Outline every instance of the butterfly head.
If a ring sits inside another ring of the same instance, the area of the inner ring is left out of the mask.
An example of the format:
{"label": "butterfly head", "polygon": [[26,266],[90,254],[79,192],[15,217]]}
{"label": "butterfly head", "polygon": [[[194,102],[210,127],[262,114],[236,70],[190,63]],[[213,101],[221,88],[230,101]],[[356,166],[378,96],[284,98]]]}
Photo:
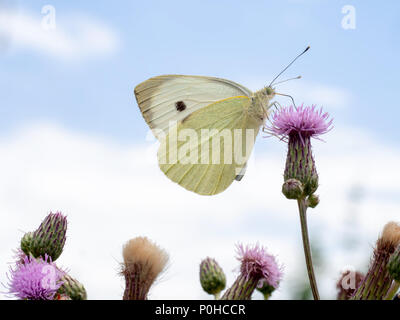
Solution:
{"label": "butterfly head", "polygon": [[266,87],[265,88],[265,93],[269,100],[271,100],[275,95],[275,89],[270,86]]}

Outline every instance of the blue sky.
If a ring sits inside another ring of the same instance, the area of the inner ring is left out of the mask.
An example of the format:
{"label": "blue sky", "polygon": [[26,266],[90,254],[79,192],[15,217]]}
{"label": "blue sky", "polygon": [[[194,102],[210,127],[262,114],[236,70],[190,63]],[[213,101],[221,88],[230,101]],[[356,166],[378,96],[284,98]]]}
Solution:
{"label": "blue sky", "polygon": [[[235,279],[234,243],[264,243],[285,267],[285,280],[274,298],[290,298],[292,279],[302,271],[303,257],[295,204],[282,197],[281,188],[286,146],[277,140],[258,139],[254,157],[244,179],[220,195],[208,198],[197,196],[170,182],[157,168],[154,142],[145,141],[149,131],[137,107],[133,92],[134,86],[150,77],[168,73],[206,75],[227,78],[255,90],[269,83],[284,66],[308,45],[312,48],[286,72],[282,79],[302,75],[302,79],[278,86],[280,92],[293,95],[297,103],[320,105],[333,116],[335,129],[314,144],[321,185],[318,189],[322,203],[309,215],[310,232],[328,254],[327,275],[317,273],[323,297],[332,297],[337,276],[347,264],[361,268],[368,261],[374,241],[386,222],[397,219],[400,211],[399,188],[400,131],[395,120],[400,116],[398,101],[400,6],[399,1],[336,1],[308,0],[264,1],[117,1],[76,2],[66,1],[0,1],[0,212],[8,222],[0,225],[0,283],[4,282],[7,265],[23,231],[33,230],[47,212],[60,210],[69,216],[68,246],[59,261],[87,286],[90,298],[120,299],[123,285],[117,274],[122,244],[133,236],[146,234],[171,253],[171,265],[165,277],[154,290],[154,298],[207,298],[200,288],[197,277],[199,260],[208,255],[216,257],[226,270],[229,284]],[[56,30],[46,31],[41,28],[42,6],[51,4],[56,10]],[[356,28],[348,31],[341,27],[344,5],[353,5],[356,11]],[[357,241],[356,251],[338,242],[346,232]],[[359,202],[353,201],[349,195],[355,189],[364,191]],[[291,103],[288,99],[278,99],[283,105]]]}
{"label": "blue sky", "polygon": [[[210,1],[194,2],[172,1],[120,2],[113,4],[107,1],[92,3],[69,3],[53,0],[51,4],[56,8],[58,28],[70,28],[69,18],[75,15],[97,20],[110,28],[119,42],[113,53],[101,57],[91,56],[74,62],[28,49],[14,49],[11,40],[0,61],[2,113],[0,123],[2,132],[8,131],[19,125],[40,120],[54,121],[64,126],[86,132],[91,132],[129,143],[143,138],[146,127],[139,114],[132,92],[135,85],[151,76],[168,73],[212,75],[228,78],[249,86],[246,82],[254,78],[264,80],[266,84],[299,52],[309,44],[313,48],[283,76],[302,75],[304,81],[317,82],[343,89],[351,93],[353,99],[346,109],[333,110],[334,105],[323,106],[335,116],[337,126],[342,123],[364,127],[386,140],[399,141],[399,130],[392,119],[400,115],[396,104],[399,67],[399,18],[400,6],[397,1],[387,1],[383,4],[372,1],[355,1],[351,3],[356,9],[356,30],[344,30],[341,26],[341,9],[348,1],[312,1],[256,1],[252,2]],[[14,5],[20,10],[26,10],[40,18],[41,7],[48,2],[37,0],[34,4],[21,1]],[[307,104],[316,103],[310,99]]]}

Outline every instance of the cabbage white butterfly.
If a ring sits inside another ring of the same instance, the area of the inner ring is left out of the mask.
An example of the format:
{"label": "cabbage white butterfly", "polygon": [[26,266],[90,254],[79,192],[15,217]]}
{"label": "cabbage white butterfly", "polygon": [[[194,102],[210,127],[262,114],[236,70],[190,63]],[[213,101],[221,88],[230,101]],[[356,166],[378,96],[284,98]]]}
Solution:
{"label": "cabbage white butterfly", "polygon": [[299,57],[307,51],[309,46],[299,55],[272,81],[270,85],[258,91],[253,92],[241,85],[229,80],[211,77],[180,75],[164,75],[151,78],[141,83],[135,87],[134,91],[138,105],[145,120],[160,142],[158,158],[160,168],[168,178],[189,190],[202,195],[213,195],[222,192],[235,180],[241,180],[256,137],[268,116],[270,108],[276,103],[271,102],[275,95],[283,95],[276,92],[272,85],[277,78]]}

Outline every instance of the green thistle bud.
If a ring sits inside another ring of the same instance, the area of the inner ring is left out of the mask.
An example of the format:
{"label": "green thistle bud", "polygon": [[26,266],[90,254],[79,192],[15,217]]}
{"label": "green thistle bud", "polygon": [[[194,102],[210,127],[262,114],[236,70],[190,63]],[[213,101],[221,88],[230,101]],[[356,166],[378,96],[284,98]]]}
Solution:
{"label": "green thistle bud", "polygon": [[209,258],[208,257],[202,261],[200,265],[200,281],[201,285],[205,292],[209,294],[213,294],[217,298],[222,290],[224,290],[226,285],[226,277],[222,269],[216,261],[215,259]]}
{"label": "green thistle bud", "polygon": [[31,251],[32,243],[32,232],[29,232],[25,234],[21,240],[21,248],[24,253],[28,255]]}
{"label": "green thistle bud", "polygon": [[69,297],[72,300],[86,300],[87,298],[87,294],[85,289],[83,285],[78,281],[67,274],[65,274],[62,278],[63,283],[61,287],[59,288],[58,292],[60,295]]}
{"label": "green thistle bud", "polygon": [[308,196],[312,195],[318,188],[318,175],[316,169],[315,162],[312,154],[310,138],[306,138],[302,140],[296,135],[294,135],[289,137],[288,148],[288,152],[286,161],[286,165],[284,175],[284,180],[295,179],[299,180],[303,185],[304,190],[303,195]]}
{"label": "green thistle bud", "polygon": [[391,256],[387,267],[390,275],[395,281],[400,282],[400,246],[398,246],[395,251]]}
{"label": "green thistle bud", "polygon": [[311,208],[315,208],[319,203],[319,196],[314,194],[313,194],[309,196],[306,201],[306,205]]}
{"label": "green thistle bud", "polygon": [[295,179],[289,179],[284,182],[284,183],[282,187],[282,193],[289,199],[300,199],[303,195],[304,192],[303,185],[299,180]]}
{"label": "green thistle bud", "polygon": [[261,287],[257,287],[256,289],[263,294],[264,298],[264,300],[268,300],[274,291],[275,291],[275,287],[271,285],[270,285],[266,282],[264,280]]}
{"label": "green thistle bud", "polygon": [[51,257],[52,261],[54,261],[61,255],[66,240],[67,222],[66,217],[58,212],[54,214],[52,212],[47,216],[36,231],[25,234],[21,241],[21,248],[25,254],[34,256],[35,258],[42,257],[46,254]]}

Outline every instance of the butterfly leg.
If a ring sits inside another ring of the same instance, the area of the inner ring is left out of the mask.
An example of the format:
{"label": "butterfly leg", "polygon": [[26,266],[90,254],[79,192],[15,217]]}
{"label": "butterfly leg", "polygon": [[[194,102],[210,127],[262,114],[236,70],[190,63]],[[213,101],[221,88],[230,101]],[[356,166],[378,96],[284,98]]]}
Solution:
{"label": "butterfly leg", "polygon": [[[268,106],[267,110],[268,110],[273,107],[277,110],[279,109],[277,108],[282,108],[282,106],[278,103],[280,102],[275,101],[273,102]],[[262,132],[265,133],[271,133],[269,132],[268,132],[265,126],[265,123],[262,128]],[[267,112],[264,113],[267,114]],[[268,116],[264,117],[267,118],[267,117]]]}

